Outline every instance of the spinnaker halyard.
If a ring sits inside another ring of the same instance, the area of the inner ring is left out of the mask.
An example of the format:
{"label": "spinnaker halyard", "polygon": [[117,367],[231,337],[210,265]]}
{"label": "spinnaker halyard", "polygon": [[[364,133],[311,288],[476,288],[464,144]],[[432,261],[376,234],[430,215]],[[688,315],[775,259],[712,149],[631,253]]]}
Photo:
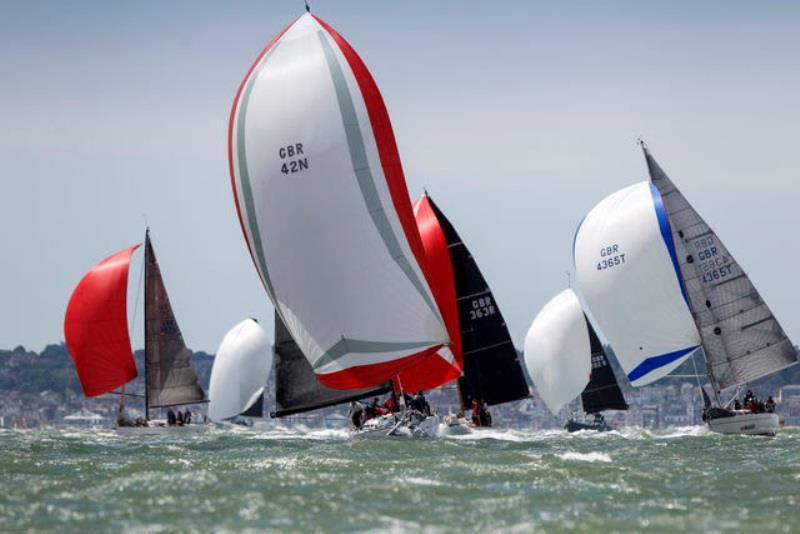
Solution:
{"label": "spinnaker halyard", "polygon": [[229,162],[236,206],[251,255],[268,295],[282,321],[322,384],[335,389],[358,389],[383,385],[408,368],[430,359],[454,362],[445,325],[426,273],[425,256],[414,219],[390,121],[379,90],[360,58],[345,40],[323,21],[307,12],[288,27],[264,48],[242,83],[233,104],[229,129]]}

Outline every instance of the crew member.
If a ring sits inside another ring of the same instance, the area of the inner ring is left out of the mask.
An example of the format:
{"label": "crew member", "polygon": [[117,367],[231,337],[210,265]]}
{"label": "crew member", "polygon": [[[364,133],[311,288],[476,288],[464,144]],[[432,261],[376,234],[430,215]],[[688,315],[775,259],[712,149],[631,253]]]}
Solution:
{"label": "crew member", "polygon": [[365,419],[364,407],[361,403],[357,401],[351,402],[350,415],[351,421],[356,429],[361,428]]}
{"label": "crew member", "polygon": [[481,414],[480,412],[481,422],[481,427],[492,427],[492,418],[490,413],[488,409],[488,405],[484,401],[480,401],[480,406]]}
{"label": "crew member", "polygon": [[473,398],[471,405],[472,413],[472,422],[474,426],[479,427],[481,426],[481,406],[479,402],[476,398]]}

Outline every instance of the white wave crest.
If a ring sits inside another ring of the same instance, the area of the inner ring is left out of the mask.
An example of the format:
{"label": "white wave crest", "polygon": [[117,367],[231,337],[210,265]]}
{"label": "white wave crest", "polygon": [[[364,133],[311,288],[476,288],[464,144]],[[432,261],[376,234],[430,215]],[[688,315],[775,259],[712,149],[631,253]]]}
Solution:
{"label": "white wave crest", "polygon": [[607,453],[595,451],[587,453],[572,452],[571,451],[555,455],[560,459],[568,461],[580,461],[592,463],[611,463],[612,459]]}

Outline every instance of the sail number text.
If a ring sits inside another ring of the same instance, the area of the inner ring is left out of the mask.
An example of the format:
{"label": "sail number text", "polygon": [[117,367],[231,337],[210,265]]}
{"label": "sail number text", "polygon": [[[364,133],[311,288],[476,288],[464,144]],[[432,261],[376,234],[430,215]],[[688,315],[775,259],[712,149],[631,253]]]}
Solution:
{"label": "sail number text", "polygon": [[480,319],[495,314],[496,310],[491,296],[486,296],[475,299],[471,301],[470,320]]}
{"label": "sail number text", "polygon": [[709,283],[715,281],[721,280],[732,274],[732,263],[729,257],[715,243],[713,236],[707,236],[703,238],[695,240],[693,244],[695,249],[700,268],[703,274],[702,279],[703,283]]}
{"label": "sail number text", "polygon": [[278,150],[278,154],[282,161],[280,169],[281,172],[286,175],[300,172],[309,168],[308,160],[303,151],[303,143],[295,143],[293,144],[282,147]]}
{"label": "sail number text", "polygon": [[611,268],[625,264],[626,254],[621,252],[618,244],[613,244],[608,246],[603,247],[600,252],[601,259],[598,262],[596,268],[599,271],[605,270]]}

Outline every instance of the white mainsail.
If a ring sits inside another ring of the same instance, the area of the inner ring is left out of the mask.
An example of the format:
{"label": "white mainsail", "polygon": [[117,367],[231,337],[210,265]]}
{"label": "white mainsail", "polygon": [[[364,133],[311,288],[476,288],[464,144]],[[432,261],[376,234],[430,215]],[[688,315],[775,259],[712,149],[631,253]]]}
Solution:
{"label": "white mainsail", "polygon": [[229,133],[229,154],[233,186],[242,227],[261,279],[279,315],[323,384],[345,389],[381,384],[403,366],[398,361],[447,344],[450,340],[423,270],[424,258],[387,112],[377,86],[354,50],[322,20],[305,13],[265,48],[242,84],[232,109]]}
{"label": "white mainsail", "polygon": [[596,326],[613,348],[623,369],[634,386],[646,385],[663,377],[680,365],[702,342],[686,303],[668,220],[658,191],[649,182],[642,182],[625,188],[605,198],[588,213],[576,232],[573,252],[577,285]]}
{"label": "white mainsail", "polygon": [[773,373],[797,363],[799,354],[746,274],[715,233],[689,203],[666,175],[644,145],[642,144],[653,186],[659,191],[675,248],[676,259],[685,290],[687,301],[700,332],[709,375],[716,391],[739,385]]}
{"label": "white mainsail", "polygon": [[525,338],[524,351],[525,364],[537,390],[550,411],[556,416],[563,406],[577,397],[588,384],[591,372],[591,349],[586,320],[578,298],[571,289],[566,289],[550,300],[542,309],[534,320]]}
{"label": "white mainsail", "polygon": [[267,381],[272,364],[273,356],[267,336],[262,327],[254,319],[245,319],[236,325],[226,334],[217,351],[212,368],[209,387],[209,401],[208,414],[212,420],[219,421],[234,417],[246,411],[260,399]]}

